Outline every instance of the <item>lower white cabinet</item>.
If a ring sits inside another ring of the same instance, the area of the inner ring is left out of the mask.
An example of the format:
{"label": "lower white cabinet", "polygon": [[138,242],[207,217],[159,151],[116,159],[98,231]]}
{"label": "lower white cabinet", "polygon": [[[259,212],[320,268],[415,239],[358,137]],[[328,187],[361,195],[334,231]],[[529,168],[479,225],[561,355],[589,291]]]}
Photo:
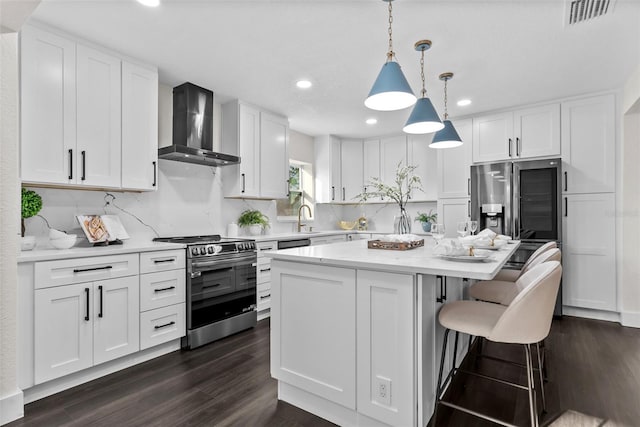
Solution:
{"label": "lower white cabinet", "polygon": [[34,370],[36,384],[40,383],[132,353],[139,350],[139,305],[138,276],[130,276],[89,283],[76,284],[35,290],[35,363]]}
{"label": "lower white cabinet", "polygon": [[163,307],[156,309],[140,313],[140,349],[143,350],[181,337],[185,335],[186,326],[185,321],[185,304],[183,303]]}
{"label": "lower white cabinet", "polygon": [[258,320],[260,320],[270,316],[271,300],[271,259],[265,256],[262,252],[276,250],[277,248],[277,241],[263,241],[261,242],[256,242],[257,254],[256,278],[257,288],[257,294],[256,299]]}
{"label": "lower white cabinet", "polygon": [[347,241],[363,240],[367,240],[371,239],[371,234],[367,233],[352,233],[347,235]]}
{"label": "lower white cabinet", "polygon": [[563,237],[562,248],[563,280],[563,305],[574,307],[609,311],[616,311],[617,296],[615,258],[615,193],[600,193],[598,194],[587,194],[563,195]]}

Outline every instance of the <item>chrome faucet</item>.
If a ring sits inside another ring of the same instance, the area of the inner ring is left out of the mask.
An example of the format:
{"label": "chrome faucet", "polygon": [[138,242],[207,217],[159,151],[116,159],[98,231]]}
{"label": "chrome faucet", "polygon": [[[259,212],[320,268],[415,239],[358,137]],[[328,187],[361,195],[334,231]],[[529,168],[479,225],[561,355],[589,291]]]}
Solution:
{"label": "chrome faucet", "polygon": [[299,209],[298,212],[297,233],[301,232],[303,226],[307,225],[306,224],[302,224],[301,221],[302,210],[306,207],[310,218],[312,214],[310,206],[306,204],[302,204]]}

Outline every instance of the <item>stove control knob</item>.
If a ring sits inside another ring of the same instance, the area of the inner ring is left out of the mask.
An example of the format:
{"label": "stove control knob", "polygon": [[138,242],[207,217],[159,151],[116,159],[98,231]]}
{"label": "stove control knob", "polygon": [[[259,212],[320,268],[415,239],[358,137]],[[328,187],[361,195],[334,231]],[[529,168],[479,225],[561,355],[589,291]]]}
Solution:
{"label": "stove control knob", "polygon": [[194,247],[191,249],[192,255],[198,255],[199,252],[197,247]]}
{"label": "stove control knob", "polygon": [[205,255],[206,253],[206,249],[205,247],[201,247],[200,249],[200,253],[201,255]]}
{"label": "stove control knob", "polygon": [[245,244],[243,243],[238,243],[237,246],[238,251],[244,250],[244,248]]}
{"label": "stove control knob", "polygon": [[214,249],[213,246],[209,246],[207,249],[207,251],[209,254],[213,254],[214,253]]}

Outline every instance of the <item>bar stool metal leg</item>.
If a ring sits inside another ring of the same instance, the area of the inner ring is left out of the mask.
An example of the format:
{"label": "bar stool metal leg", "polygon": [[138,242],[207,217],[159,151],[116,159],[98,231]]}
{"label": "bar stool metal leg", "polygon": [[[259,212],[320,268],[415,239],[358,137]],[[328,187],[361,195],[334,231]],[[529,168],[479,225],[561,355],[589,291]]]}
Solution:
{"label": "bar stool metal leg", "polygon": [[529,403],[531,426],[538,427],[538,421],[535,398],[536,399],[535,393],[534,378],[532,360],[531,349],[529,344],[525,344],[525,354],[527,369],[527,386],[529,398]]}
{"label": "bar stool metal leg", "polygon": [[437,415],[438,405],[440,400],[442,377],[443,372],[446,353],[448,336],[451,329],[446,328],[444,333],[442,353],[441,358],[437,384],[436,391],[436,395],[434,409],[433,420],[432,427],[435,427],[437,422]]}
{"label": "bar stool metal leg", "polygon": [[545,395],[544,378],[542,364],[541,352],[540,348],[539,343],[536,343],[537,352],[538,366],[538,370],[540,382],[541,396],[542,397],[543,413],[546,413],[546,400]]}

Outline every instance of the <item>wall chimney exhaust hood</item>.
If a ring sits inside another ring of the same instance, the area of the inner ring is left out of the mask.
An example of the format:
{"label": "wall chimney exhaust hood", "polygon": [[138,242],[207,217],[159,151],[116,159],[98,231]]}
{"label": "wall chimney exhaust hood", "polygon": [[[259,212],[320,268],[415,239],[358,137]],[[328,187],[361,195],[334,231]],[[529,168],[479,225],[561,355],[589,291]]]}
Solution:
{"label": "wall chimney exhaust hood", "polygon": [[158,152],[158,158],[163,159],[212,166],[226,166],[240,163],[240,157],[232,155],[213,152],[213,133],[212,129],[213,117],[213,92],[190,83],[185,83],[173,89],[173,145],[160,148]]}

